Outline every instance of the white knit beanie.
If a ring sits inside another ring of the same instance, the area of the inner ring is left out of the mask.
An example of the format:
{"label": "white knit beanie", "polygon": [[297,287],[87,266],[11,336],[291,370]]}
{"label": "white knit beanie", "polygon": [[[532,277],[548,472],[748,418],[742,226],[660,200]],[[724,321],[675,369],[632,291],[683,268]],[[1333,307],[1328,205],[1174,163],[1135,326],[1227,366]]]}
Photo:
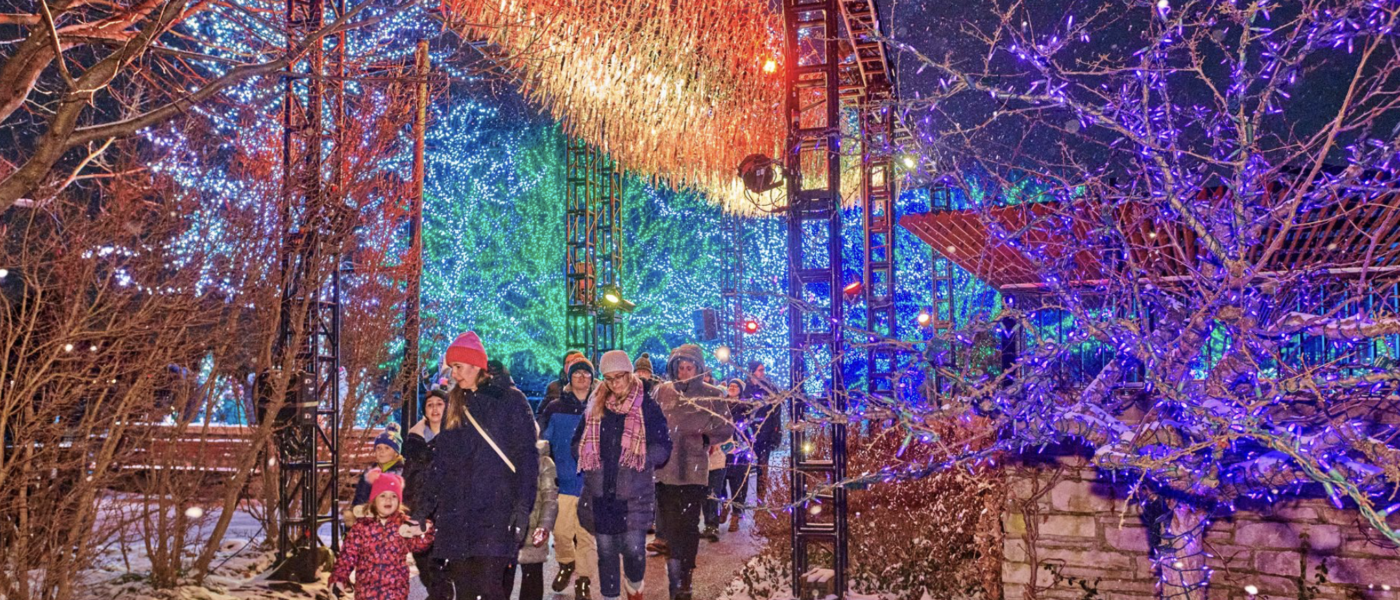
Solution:
{"label": "white knit beanie", "polygon": [[627,353],[622,350],[610,350],[601,355],[598,365],[600,373],[604,375],[615,372],[622,372],[633,373],[634,369],[633,362]]}

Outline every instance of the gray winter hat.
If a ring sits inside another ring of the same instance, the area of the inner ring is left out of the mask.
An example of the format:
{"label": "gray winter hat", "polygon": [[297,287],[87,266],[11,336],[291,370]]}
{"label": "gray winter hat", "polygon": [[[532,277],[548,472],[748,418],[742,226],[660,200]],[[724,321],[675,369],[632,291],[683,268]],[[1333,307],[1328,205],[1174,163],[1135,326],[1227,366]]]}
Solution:
{"label": "gray winter hat", "polygon": [[598,369],[601,374],[606,375],[610,373],[619,372],[634,373],[634,365],[629,355],[624,350],[611,350],[602,354],[599,360]]}

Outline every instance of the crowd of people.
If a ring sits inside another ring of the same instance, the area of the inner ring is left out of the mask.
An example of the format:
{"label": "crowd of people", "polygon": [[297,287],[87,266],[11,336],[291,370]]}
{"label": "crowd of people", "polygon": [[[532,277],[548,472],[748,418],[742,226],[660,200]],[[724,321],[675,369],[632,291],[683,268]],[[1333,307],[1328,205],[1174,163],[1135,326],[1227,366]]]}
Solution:
{"label": "crowd of people", "polygon": [[765,497],[769,457],[780,442],[779,412],[762,400],[774,391],[761,363],[749,363],[746,377],[716,385],[701,348],[689,343],[673,349],[659,378],[647,353],[634,360],[621,349],[602,353],[596,366],[578,351],[566,354],[560,379],[550,385],[536,415],[503,366],[489,359],[476,333],[467,331],[450,345],[442,362],[449,382],[429,392],[422,417],[403,439],[393,426],[374,439],[376,464],[360,477],[351,507],[342,514],[349,529],[330,581],[333,593],[343,594],[353,578],[356,599],[403,600],[408,597],[410,554],[431,600],[507,600],[520,573],[520,600],[543,599],[545,566],[552,546],[558,570],[549,587],[556,593],[572,589],[576,600],[591,600],[595,590],[605,600],[642,600],[648,553],[665,556],[669,599],[690,600],[701,539],[718,542],[722,523],[737,532],[748,497],[748,475],[756,471],[758,498]]}

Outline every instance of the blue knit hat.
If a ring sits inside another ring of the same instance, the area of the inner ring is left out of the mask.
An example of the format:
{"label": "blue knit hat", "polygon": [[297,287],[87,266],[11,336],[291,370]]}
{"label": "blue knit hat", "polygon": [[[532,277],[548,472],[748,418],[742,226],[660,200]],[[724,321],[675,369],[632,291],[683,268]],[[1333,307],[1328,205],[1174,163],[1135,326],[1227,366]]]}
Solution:
{"label": "blue knit hat", "polygon": [[393,449],[395,453],[401,453],[402,439],[399,433],[399,424],[390,422],[386,427],[385,431],[378,435],[374,440],[373,446],[384,445]]}

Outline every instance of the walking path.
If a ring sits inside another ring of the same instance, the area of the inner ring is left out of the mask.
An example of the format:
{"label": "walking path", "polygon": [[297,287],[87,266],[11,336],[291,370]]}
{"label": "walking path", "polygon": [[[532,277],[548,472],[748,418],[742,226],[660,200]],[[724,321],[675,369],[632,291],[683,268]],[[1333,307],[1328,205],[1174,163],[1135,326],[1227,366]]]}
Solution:
{"label": "walking path", "polygon": [[[715,544],[701,540],[697,562],[697,568],[692,581],[694,597],[698,599],[716,599],[735,577],[744,565],[763,548],[765,541],[760,537],[752,535],[753,525],[752,518],[745,516],[740,531],[731,533],[726,531],[727,525],[721,528],[720,541]],[[647,600],[668,600],[665,557],[648,557],[645,596]],[[562,594],[553,594],[549,587],[557,571],[557,565],[552,556],[545,566],[546,600],[564,600],[573,598],[572,586]],[[414,576],[408,600],[424,600],[428,596],[418,579]],[[594,600],[600,600],[601,594],[595,581],[592,592]],[[511,600],[518,599],[518,574],[516,593]]]}

